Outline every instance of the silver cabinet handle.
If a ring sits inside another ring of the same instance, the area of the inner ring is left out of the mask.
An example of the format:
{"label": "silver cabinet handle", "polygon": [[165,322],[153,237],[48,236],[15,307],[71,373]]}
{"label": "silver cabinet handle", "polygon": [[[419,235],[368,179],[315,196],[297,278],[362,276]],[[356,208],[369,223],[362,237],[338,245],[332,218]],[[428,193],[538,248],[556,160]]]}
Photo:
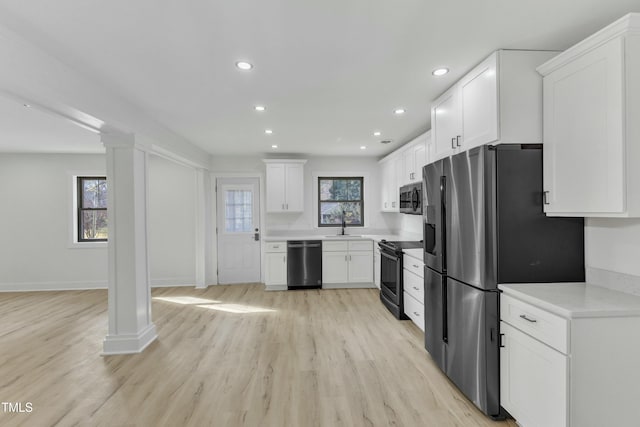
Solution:
{"label": "silver cabinet handle", "polygon": [[285,206],[286,205],[282,204],[282,210],[285,210]]}
{"label": "silver cabinet handle", "polygon": [[460,147],[460,140],[461,136],[459,135],[457,136],[456,137],[456,146],[459,147]]}
{"label": "silver cabinet handle", "polygon": [[543,191],[543,202],[545,205],[549,205],[548,197],[549,191]]}
{"label": "silver cabinet handle", "polygon": [[395,207],[396,202],[392,202],[392,208],[396,208]]}
{"label": "silver cabinet handle", "polygon": [[455,149],[455,139],[457,138],[453,138],[452,137],[451,142],[452,149]]}
{"label": "silver cabinet handle", "polygon": [[279,245],[273,245],[274,250],[275,249],[279,248]]}
{"label": "silver cabinet handle", "polygon": [[283,263],[286,263],[286,256],[283,256]]}
{"label": "silver cabinet handle", "polygon": [[419,268],[419,266],[414,264],[413,265],[414,268]]}
{"label": "silver cabinet handle", "polygon": [[413,289],[417,291],[419,291],[419,288],[414,286],[413,285]]}
{"label": "silver cabinet handle", "polygon": [[420,314],[414,311],[413,314],[418,317],[420,317]]}
{"label": "silver cabinet handle", "polygon": [[527,321],[532,323],[536,323],[537,321],[538,320],[527,317],[525,314],[523,314],[519,316],[519,317]]}
{"label": "silver cabinet handle", "polygon": [[345,255],[345,263],[348,259],[347,258],[347,255]]}

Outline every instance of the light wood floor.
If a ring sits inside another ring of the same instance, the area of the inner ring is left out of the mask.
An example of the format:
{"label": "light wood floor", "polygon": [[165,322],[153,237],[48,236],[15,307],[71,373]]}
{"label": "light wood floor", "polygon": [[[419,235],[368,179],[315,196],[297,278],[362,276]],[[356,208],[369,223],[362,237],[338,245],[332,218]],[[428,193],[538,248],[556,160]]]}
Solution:
{"label": "light wood floor", "polygon": [[[380,303],[377,291],[371,289],[273,292],[265,292],[262,285],[213,286],[205,290],[174,288],[154,289],[153,316],[160,337],[143,354],[128,356],[99,356],[106,331],[106,291],[33,292],[0,294],[0,402],[32,402],[33,412],[20,414],[0,413],[0,426],[210,426],[483,426],[515,426],[515,422],[493,422],[476,410],[437,369],[423,347],[423,333],[409,321],[397,321]],[[193,297],[212,301],[184,304],[157,298]]]}

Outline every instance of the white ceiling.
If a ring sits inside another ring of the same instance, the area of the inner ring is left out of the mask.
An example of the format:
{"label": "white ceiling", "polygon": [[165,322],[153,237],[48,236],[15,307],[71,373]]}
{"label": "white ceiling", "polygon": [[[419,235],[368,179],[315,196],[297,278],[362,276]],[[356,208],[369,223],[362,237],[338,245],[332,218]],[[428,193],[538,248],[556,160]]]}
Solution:
{"label": "white ceiling", "polygon": [[[236,0],[232,1],[82,0],[0,0],[0,22],[77,70],[90,75],[146,111],[151,117],[209,152],[220,155],[258,155],[272,151],[271,144],[279,144],[277,152],[316,155],[383,155],[430,127],[429,102],[495,49],[504,48],[563,50],[629,12],[640,12],[640,0],[453,0],[449,1],[415,0]],[[233,64],[242,58],[256,65],[250,72],[239,72]],[[434,78],[430,72],[441,65],[453,70],[446,77]],[[268,110],[257,114],[253,109],[254,104],[265,104]],[[394,116],[393,109],[403,106],[408,112],[403,116]],[[379,139],[393,139],[395,144],[383,146]],[[273,129],[273,135],[264,135],[265,128]],[[383,133],[379,138],[371,134],[377,129]],[[0,122],[0,137],[6,125]]]}
{"label": "white ceiling", "polygon": [[27,107],[21,102],[6,96],[0,96],[0,152],[23,153],[104,153],[105,149],[98,135],[82,128],[64,119],[41,110],[36,106]]}

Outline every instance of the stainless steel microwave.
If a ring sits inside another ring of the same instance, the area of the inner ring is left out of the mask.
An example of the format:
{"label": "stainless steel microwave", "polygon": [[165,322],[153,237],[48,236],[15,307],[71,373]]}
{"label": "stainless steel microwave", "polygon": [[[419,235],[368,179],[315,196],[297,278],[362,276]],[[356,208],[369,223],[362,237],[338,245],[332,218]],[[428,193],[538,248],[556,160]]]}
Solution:
{"label": "stainless steel microwave", "polygon": [[401,213],[420,215],[422,214],[422,183],[415,183],[400,187],[399,200],[399,208]]}

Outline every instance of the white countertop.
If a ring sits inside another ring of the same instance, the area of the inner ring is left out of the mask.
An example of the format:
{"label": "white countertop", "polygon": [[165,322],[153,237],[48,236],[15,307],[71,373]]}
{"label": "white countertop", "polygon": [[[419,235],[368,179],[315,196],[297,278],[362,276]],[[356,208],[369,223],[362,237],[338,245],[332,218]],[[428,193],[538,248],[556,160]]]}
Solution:
{"label": "white countertop", "polygon": [[640,296],[633,295],[586,283],[538,283],[534,284],[502,284],[497,287],[504,293],[566,318],[611,317],[640,316]]}
{"label": "white countertop", "polygon": [[401,237],[397,235],[366,235],[364,234],[360,235],[355,233],[352,235],[348,234],[344,236],[336,235],[315,235],[311,234],[291,235],[272,235],[264,236],[263,240],[267,242],[276,241],[299,240],[373,240],[374,242],[378,242],[383,239],[392,241],[395,240],[401,240]]}
{"label": "white countertop", "polygon": [[403,253],[422,262],[423,262],[423,249],[421,248],[416,248],[414,249],[403,249]]}

